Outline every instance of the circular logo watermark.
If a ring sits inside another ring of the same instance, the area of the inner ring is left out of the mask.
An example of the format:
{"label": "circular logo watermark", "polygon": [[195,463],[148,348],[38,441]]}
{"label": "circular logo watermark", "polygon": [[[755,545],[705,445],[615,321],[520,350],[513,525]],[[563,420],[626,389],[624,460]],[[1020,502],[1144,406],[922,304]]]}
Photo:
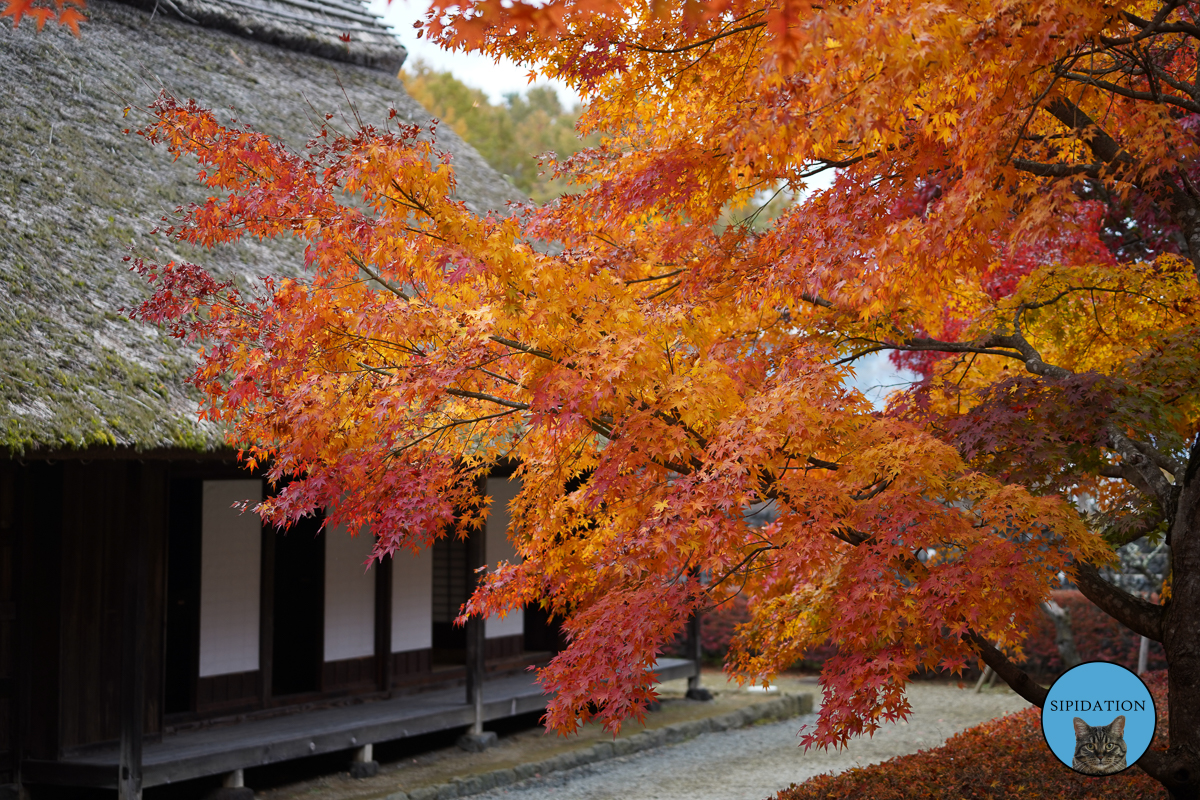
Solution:
{"label": "circular logo watermark", "polygon": [[1042,731],[1048,746],[1060,761],[1077,772],[1087,775],[1107,775],[1119,773],[1131,766],[1145,753],[1153,738],[1157,721],[1156,711],[1149,690],[1135,673],[1117,664],[1095,661],[1076,666],[1059,677],[1050,688],[1041,715]]}

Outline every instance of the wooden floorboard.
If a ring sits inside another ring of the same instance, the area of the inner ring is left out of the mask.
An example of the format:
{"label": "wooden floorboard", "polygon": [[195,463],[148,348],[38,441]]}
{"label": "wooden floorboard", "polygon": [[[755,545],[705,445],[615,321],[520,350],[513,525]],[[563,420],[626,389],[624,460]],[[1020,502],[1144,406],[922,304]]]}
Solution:
{"label": "wooden floorboard", "polygon": [[[473,711],[465,702],[465,689],[455,687],[376,701],[165,735],[159,743],[146,742],[143,751],[143,785],[149,787],[314,755],[347,750],[365,745],[465,726],[473,722]],[[544,709],[548,699],[530,673],[489,679],[484,683],[484,717],[486,722]],[[38,762],[36,771],[40,782],[64,785],[96,785],[101,776],[112,775],[114,789],[120,751],[115,747],[70,757],[58,762]],[[657,671],[661,681],[694,675],[694,662],[678,659],[660,659]]]}

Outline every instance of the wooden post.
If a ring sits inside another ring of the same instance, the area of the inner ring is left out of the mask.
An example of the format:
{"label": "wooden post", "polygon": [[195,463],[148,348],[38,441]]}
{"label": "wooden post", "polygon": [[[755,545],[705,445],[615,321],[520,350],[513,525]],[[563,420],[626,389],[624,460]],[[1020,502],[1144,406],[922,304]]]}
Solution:
{"label": "wooden post", "polygon": [[468,621],[466,632],[467,702],[473,706],[473,722],[469,732],[460,738],[458,744],[460,748],[477,752],[486,749],[496,742],[497,738],[496,732],[483,732],[483,691],[485,668],[484,656],[485,636],[485,623],[483,619],[472,618]]}
{"label": "wooden post", "polygon": [[[485,621],[476,617],[471,617],[466,624],[465,636],[466,640],[465,657],[466,665],[466,702],[474,706],[475,713],[471,734],[482,734],[482,700],[485,671],[485,644],[486,636]],[[468,560],[472,570],[481,564],[483,557],[483,532],[479,531],[470,538],[468,552]],[[476,573],[472,572],[470,587],[474,590]]]}
{"label": "wooden post", "polygon": [[700,688],[701,649],[700,632],[700,619],[699,614],[694,614],[687,622],[687,657],[694,662],[696,673],[688,678],[688,690]]}
{"label": "wooden post", "polygon": [[484,654],[485,633],[483,620],[473,618],[468,621],[466,631],[467,703],[473,705],[475,714],[471,731],[474,735],[482,733],[482,706],[483,684],[485,671]]}
{"label": "wooden post", "polygon": [[128,469],[128,501],[125,519],[125,557],[123,609],[121,632],[122,660],[120,698],[120,747],[118,771],[118,800],[142,800],[142,755],[145,689],[145,630],[146,626],[145,589],[147,578],[145,530],[147,523],[143,502],[142,464],[129,464]]}
{"label": "wooden post", "polygon": [[686,657],[693,662],[695,673],[688,678],[688,688],[686,694],[687,699],[706,701],[713,699],[711,692],[701,686],[701,668],[702,664],[701,647],[700,616],[697,612],[687,621]]}
{"label": "wooden post", "polygon": [[[474,707],[473,722],[469,733],[460,738],[459,744],[461,748],[473,751],[482,751],[496,742],[496,733],[483,731],[483,691],[485,671],[485,655],[486,633],[485,620],[473,617],[468,620],[466,627],[466,702]],[[486,528],[482,526],[469,535],[467,552],[468,566],[471,571],[468,583],[471,592],[476,587],[479,573],[475,571],[486,564]],[[481,478],[478,491],[483,494],[486,490],[486,482]]]}

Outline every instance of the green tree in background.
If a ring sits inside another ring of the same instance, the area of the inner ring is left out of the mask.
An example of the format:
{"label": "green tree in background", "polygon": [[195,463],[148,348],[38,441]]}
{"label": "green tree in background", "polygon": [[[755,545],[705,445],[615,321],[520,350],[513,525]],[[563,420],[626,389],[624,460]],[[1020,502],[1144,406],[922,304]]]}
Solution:
{"label": "green tree in background", "polygon": [[553,179],[550,167],[540,167],[538,156],[549,151],[562,160],[584,148],[597,145],[600,139],[594,134],[580,140],[575,130],[575,124],[580,112],[579,106],[565,110],[554,90],[548,87],[535,87],[522,94],[507,94],[502,105],[493,105],[483,91],[469,87],[447,72],[437,71],[418,60],[412,68],[403,70],[400,76],[409,94],[444,124],[451,127],[477,150],[495,168],[539,204],[551,201],[570,189],[566,181]]}

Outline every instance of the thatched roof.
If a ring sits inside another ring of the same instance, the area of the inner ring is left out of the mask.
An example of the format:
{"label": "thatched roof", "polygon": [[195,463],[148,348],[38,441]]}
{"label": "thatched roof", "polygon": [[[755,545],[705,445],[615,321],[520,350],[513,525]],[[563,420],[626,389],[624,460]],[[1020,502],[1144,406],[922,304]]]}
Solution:
{"label": "thatched roof", "polygon": [[335,60],[381,69],[394,75],[402,65],[407,52],[378,18],[366,10],[361,0],[124,0],[151,13],[160,13],[207,27],[226,31],[241,36]]}
{"label": "thatched roof", "polygon": [[[122,131],[132,123],[121,114],[125,105],[149,103],[161,85],[215,109],[235,108],[238,119],[301,146],[316,129],[321,111],[347,114],[347,95],[365,122],[383,122],[392,106],[402,121],[426,122],[429,115],[406,94],[394,75],[189,23],[161,8],[156,14],[102,0],[91,0],[81,41],[50,29],[35,35],[31,25],[0,29],[0,97],[5,98],[0,135],[0,454],[103,446],[119,448],[213,450],[224,445],[220,431],[196,422],[196,393],[184,382],[195,361],[191,351],[152,327],[130,321],[122,308],[133,308],[148,290],[123,261],[130,247],[157,260],[184,259],[207,265],[220,275],[283,274],[301,269],[301,248],[294,243],[251,241],[216,252],[192,251],[148,234],[161,217],[181,204],[205,199],[191,164],[173,162],[166,152]],[[461,197],[475,210],[502,209],[507,201],[524,199],[446,126],[439,129],[439,146],[454,152]],[[234,0],[171,0],[183,11],[234,4]],[[289,6],[335,6],[331,0],[291,0]],[[352,55],[349,60],[369,64],[368,47]],[[337,0],[336,8],[354,5],[353,0]]]}

